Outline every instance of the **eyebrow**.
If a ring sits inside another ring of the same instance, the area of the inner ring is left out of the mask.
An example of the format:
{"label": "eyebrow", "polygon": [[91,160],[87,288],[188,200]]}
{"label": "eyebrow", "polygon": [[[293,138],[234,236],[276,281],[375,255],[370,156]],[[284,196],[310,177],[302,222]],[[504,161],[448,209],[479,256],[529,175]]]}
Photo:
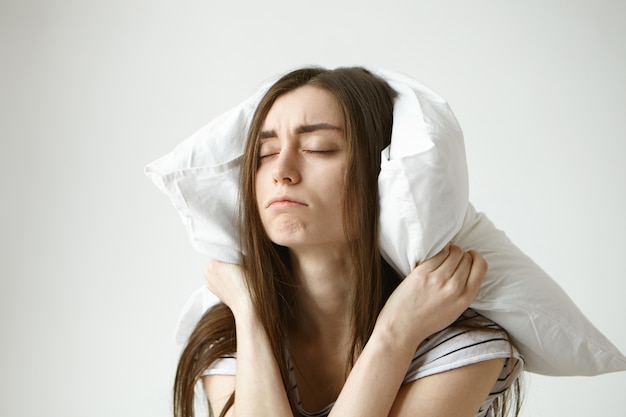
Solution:
{"label": "eyebrow", "polygon": [[[295,129],[295,133],[298,134],[309,133],[321,130],[332,130],[341,132],[343,130],[339,127],[328,123],[315,123],[317,124],[300,125]],[[260,139],[265,139],[278,137],[277,136],[276,132],[273,130],[268,130],[266,131],[262,131],[259,136]]]}

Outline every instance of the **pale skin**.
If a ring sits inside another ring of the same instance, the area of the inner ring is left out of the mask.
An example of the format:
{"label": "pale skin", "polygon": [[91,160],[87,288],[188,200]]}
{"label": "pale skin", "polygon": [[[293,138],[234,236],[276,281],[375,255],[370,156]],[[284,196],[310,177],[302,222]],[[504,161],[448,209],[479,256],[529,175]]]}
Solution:
{"label": "pale skin", "polygon": [[[376,322],[372,335],[346,379],[342,369],[348,358],[350,331],[346,299],[348,278],[352,272],[348,259],[348,243],[343,232],[340,202],[346,155],[341,112],[332,94],[317,87],[305,86],[278,97],[264,121],[260,142],[261,159],[256,180],[257,202],[264,228],[272,241],[289,248],[294,275],[300,284],[297,302],[299,309],[294,328],[290,329],[289,344],[303,408],[313,413],[335,400],[330,416],[351,417],[390,416],[473,417],[500,375],[504,359],[489,360],[431,376],[401,385],[417,346],[427,337],[451,324],[470,304],[476,295],[488,267],[480,254],[450,244],[434,257],[418,265],[400,284],[387,301]],[[219,413],[232,392],[236,392],[236,402],[226,415],[238,417],[252,415],[292,416],[285,389],[266,334],[255,314],[243,279],[245,272],[238,266],[210,260],[205,273],[208,286],[234,313],[237,333],[237,376],[209,376],[202,379],[215,416]]]}

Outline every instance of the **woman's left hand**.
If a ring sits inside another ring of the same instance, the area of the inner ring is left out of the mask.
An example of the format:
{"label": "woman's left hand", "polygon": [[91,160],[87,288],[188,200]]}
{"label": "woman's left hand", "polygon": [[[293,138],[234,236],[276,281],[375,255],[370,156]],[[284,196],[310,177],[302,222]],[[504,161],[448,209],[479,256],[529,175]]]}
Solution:
{"label": "woman's left hand", "polygon": [[382,331],[391,331],[391,339],[399,342],[406,339],[408,349],[414,350],[423,339],[451,324],[472,302],[480,287],[487,269],[487,263],[481,255],[474,251],[465,251],[453,244],[449,244],[440,253],[419,265],[405,278],[388,299],[378,318],[377,326],[380,325]]}

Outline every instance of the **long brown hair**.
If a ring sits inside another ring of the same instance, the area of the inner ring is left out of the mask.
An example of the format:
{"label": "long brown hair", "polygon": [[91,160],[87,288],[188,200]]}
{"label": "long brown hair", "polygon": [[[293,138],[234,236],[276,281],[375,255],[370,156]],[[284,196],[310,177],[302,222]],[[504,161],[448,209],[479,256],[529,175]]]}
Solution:
{"label": "long brown hair", "polygon": [[[273,335],[277,336],[276,354],[284,354],[285,338],[284,332],[293,316],[295,283],[289,269],[288,253],[285,249],[272,244],[265,233],[259,216],[254,187],[258,161],[258,147],[256,142],[263,122],[270,108],[278,97],[303,85],[311,85],[325,89],[334,95],[342,112],[347,149],[347,157],[342,204],[344,233],[351,244],[351,259],[353,271],[352,293],[349,300],[352,314],[352,359],[356,359],[372,331],[376,318],[386,299],[381,258],[378,243],[378,221],[379,203],[377,181],[380,168],[380,153],[390,142],[393,118],[393,101],[395,93],[385,81],[360,68],[342,68],[334,70],[315,68],[306,68],[289,73],[276,83],[263,98],[252,121],[247,144],[242,162],[241,186],[242,194],[241,217],[243,221],[242,227],[250,237],[241,243],[245,253],[251,254],[243,259],[246,271],[256,271],[250,274],[248,283],[253,297],[260,297],[255,302],[261,309],[258,313],[262,322],[281,327],[269,338],[274,342]],[[268,277],[274,277],[274,282],[268,285]],[[277,321],[277,317],[284,318],[284,322]],[[268,265],[272,265],[272,270],[267,270]]]}
{"label": "long brown hair", "polygon": [[[393,270],[381,257],[378,241],[379,200],[377,182],[380,166],[381,151],[390,143],[393,119],[393,105],[395,93],[385,81],[362,68],[340,68],[332,70],[311,67],[293,71],[285,75],[272,85],[261,100],[252,119],[241,166],[240,189],[240,230],[243,266],[246,271],[246,280],[256,312],[268,335],[294,413],[295,403],[290,391],[287,361],[287,330],[293,322],[296,310],[295,295],[297,284],[291,272],[288,249],[270,242],[261,222],[255,196],[255,180],[258,164],[258,138],[266,116],[275,101],[282,95],[305,85],[313,85],[326,90],[334,95],[343,114],[344,132],[347,145],[347,159],[342,204],[344,233],[351,245],[350,251],[353,270],[351,292],[348,301],[351,313],[352,343],[351,354],[345,368],[347,374],[361,352],[372,332],[376,319],[386,300],[398,283],[399,278]],[[233,355],[236,349],[235,321],[231,311],[224,304],[218,304],[204,315],[191,335],[179,361],[174,388],[174,416],[179,417],[193,417],[194,388],[203,373],[210,364],[224,356]],[[224,415],[234,402],[234,393],[220,414]]]}

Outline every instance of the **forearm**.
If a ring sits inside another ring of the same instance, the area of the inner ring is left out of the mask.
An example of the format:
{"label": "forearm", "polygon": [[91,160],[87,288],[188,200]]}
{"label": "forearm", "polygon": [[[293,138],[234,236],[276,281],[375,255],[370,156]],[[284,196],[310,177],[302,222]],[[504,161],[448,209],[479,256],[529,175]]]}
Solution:
{"label": "forearm", "polygon": [[340,417],[352,416],[367,417],[387,417],[394,403],[416,349],[425,338],[451,324],[470,304],[476,295],[486,271],[487,265],[479,254],[462,251],[458,246],[449,245],[435,256],[417,266],[398,286],[387,300],[377,319],[373,333],[351,372],[331,414]]}
{"label": "forearm", "polygon": [[384,331],[377,332],[376,329],[355,364],[330,414],[331,417],[337,416],[344,417],[354,416],[365,417],[377,417],[388,416],[414,354],[417,344],[401,342],[392,338]]}
{"label": "forearm", "polygon": [[292,413],[282,380],[279,368],[270,345],[269,339],[265,330],[254,314],[250,311],[241,314],[236,319],[237,345],[237,365],[235,387],[235,403],[233,407],[233,415],[237,417],[267,415],[280,417],[285,416],[292,417]]}

